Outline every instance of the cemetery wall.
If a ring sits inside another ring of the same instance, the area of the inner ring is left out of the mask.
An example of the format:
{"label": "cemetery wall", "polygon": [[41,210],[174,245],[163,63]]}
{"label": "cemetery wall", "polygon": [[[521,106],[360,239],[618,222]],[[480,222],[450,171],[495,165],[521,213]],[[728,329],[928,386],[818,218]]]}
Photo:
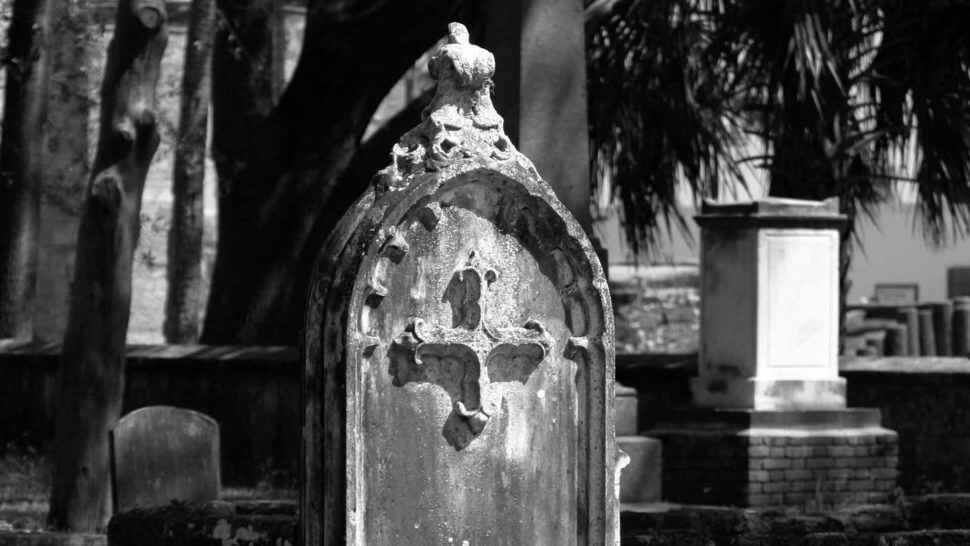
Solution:
{"label": "cemetery wall", "polygon": [[[228,485],[255,485],[269,480],[285,486],[297,477],[300,444],[299,369],[296,350],[280,348],[159,347],[141,346],[130,350],[124,412],[155,403],[191,408],[212,415],[221,425],[223,482]],[[961,358],[900,358],[842,360],[842,375],[847,378],[849,407],[873,407],[882,410],[883,426],[899,433],[899,481],[907,494],[970,491],[970,359]],[[54,381],[59,354],[58,345],[0,350],[0,448],[12,442],[43,448],[51,441],[57,394]],[[689,379],[696,374],[696,356],[685,354],[617,355],[617,381],[638,389],[638,420],[641,431],[653,428],[664,411],[690,409]]]}
{"label": "cemetery wall", "polygon": [[[298,474],[300,447],[300,404],[299,369],[296,349],[181,346],[142,346],[129,349],[123,413],[149,405],[170,405],[200,411],[216,419],[220,426],[222,482],[228,486],[265,486],[275,488],[295,487]],[[54,412],[58,410],[56,375],[60,349],[56,344],[43,347],[0,349],[0,371],[5,379],[0,382],[0,449],[10,444],[35,447],[43,451],[49,448],[54,429]]]}
{"label": "cemetery wall", "polygon": [[[876,359],[849,358],[841,361],[840,374],[847,379],[847,401],[849,407],[879,408],[882,413],[882,426],[898,433],[899,484],[907,495],[942,492],[970,492],[970,358],[897,357]],[[690,379],[696,375],[696,355],[686,354],[652,355],[617,355],[617,379],[619,383],[636,388],[638,392],[638,424],[641,431],[655,428],[666,413],[691,408]]]}
{"label": "cemetery wall", "polygon": [[883,426],[899,432],[900,486],[909,494],[970,491],[970,358],[897,358],[858,360],[843,363],[841,374],[847,379],[847,401],[850,406],[878,407],[882,412]]}

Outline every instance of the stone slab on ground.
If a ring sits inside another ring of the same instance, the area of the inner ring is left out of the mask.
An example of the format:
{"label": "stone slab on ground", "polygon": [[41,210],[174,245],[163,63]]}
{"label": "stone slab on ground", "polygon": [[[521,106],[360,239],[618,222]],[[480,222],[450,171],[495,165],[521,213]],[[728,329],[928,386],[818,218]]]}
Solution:
{"label": "stone slab on ground", "polygon": [[232,503],[216,501],[196,504],[174,504],[162,507],[138,508],[117,514],[109,522],[107,537],[109,546],[184,546],[210,544],[241,546],[295,546],[298,522],[295,502],[276,501],[269,503]]}

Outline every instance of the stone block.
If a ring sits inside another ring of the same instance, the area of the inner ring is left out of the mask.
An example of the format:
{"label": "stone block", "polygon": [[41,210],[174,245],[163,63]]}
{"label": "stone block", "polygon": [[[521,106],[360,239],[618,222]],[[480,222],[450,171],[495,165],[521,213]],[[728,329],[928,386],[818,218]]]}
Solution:
{"label": "stone block", "polygon": [[784,475],[784,479],[789,480],[804,480],[812,478],[812,473],[807,469],[805,470],[791,470],[785,471]]}
{"label": "stone block", "polygon": [[768,456],[771,448],[767,446],[759,445],[755,445],[748,448],[748,456],[752,458],[759,458]]}
{"label": "stone block", "polygon": [[616,385],[615,414],[615,428],[617,436],[632,436],[638,434],[637,421],[638,401],[636,389],[620,385]]}
{"label": "stone block", "polygon": [[663,449],[662,443],[657,439],[640,436],[617,436],[617,447],[630,457],[630,461],[621,473],[620,482],[620,502],[627,503],[640,503],[657,502],[661,500]]}
{"label": "stone block", "polygon": [[791,461],[787,459],[781,458],[770,458],[763,461],[763,468],[770,470],[774,470],[778,469],[782,470],[786,469],[790,469],[791,465]]}
{"label": "stone block", "polygon": [[813,458],[806,461],[806,465],[808,469],[829,468],[834,467],[837,461],[833,458],[825,457],[823,458]]}

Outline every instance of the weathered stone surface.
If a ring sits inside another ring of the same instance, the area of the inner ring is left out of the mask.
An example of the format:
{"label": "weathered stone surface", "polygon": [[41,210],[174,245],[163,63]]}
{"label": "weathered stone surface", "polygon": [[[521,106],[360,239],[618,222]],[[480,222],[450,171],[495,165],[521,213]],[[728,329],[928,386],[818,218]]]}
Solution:
{"label": "weathered stone surface", "polygon": [[166,505],[173,501],[198,502],[218,499],[220,486],[219,445],[219,426],[212,418],[195,411],[167,406],[151,406],[134,411],[122,417],[111,433],[112,449],[112,467],[114,510],[118,512],[138,506],[153,506]]}
{"label": "weathered stone surface", "polygon": [[305,390],[303,543],[400,544],[462,543],[527,544],[612,544],[618,541],[613,418],[614,358],[612,310],[603,271],[583,231],[524,157],[510,143],[489,98],[494,61],[490,53],[468,43],[467,30],[455,23],[449,27],[449,40],[428,63],[439,89],[421,124],[403,136],[391,153],[392,164],[381,172],[324,246],[310,295],[305,342]]}

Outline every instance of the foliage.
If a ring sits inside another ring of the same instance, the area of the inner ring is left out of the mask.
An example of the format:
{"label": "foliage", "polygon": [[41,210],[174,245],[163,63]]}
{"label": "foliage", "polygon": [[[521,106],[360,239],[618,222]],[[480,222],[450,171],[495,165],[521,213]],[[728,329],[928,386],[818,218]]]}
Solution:
{"label": "foliage", "polygon": [[629,241],[635,250],[644,243],[653,242],[659,223],[684,222],[676,207],[678,179],[685,180],[695,195],[715,195],[722,175],[738,182],[743,181],[734,156],[741,143],[740,121],[734,109],[736,92],[718,72],[722,68],[708,62],[715,21],[696,1],[653,1],[619,0],[589,38],[589,92],[594,184],[608,184],[621,202]]}
{"label": "foliage", "polygon": [[[926,237],[937,244],[946,240],[945,225],[949,222],[954,238],[970,231],[970,111],[969,36],[970,4],[953,0],[916,3],[898,0],[619,0],[590,36],[590,96],[593,146],[599,182],[609,182],[622,202],[628,237],[641,244],[652,240],[662,217],[682,220],[675,201],[677,180],[684,179],[696,197],[715,195],[720,181],[740,182],[741,165],[751,165],[767,175],[772,195],[816,199],[837,196],[851,220],[859,213],[870,214],[896,188],[914,186]],[[751,154],[752,142],[763,152]]]}

